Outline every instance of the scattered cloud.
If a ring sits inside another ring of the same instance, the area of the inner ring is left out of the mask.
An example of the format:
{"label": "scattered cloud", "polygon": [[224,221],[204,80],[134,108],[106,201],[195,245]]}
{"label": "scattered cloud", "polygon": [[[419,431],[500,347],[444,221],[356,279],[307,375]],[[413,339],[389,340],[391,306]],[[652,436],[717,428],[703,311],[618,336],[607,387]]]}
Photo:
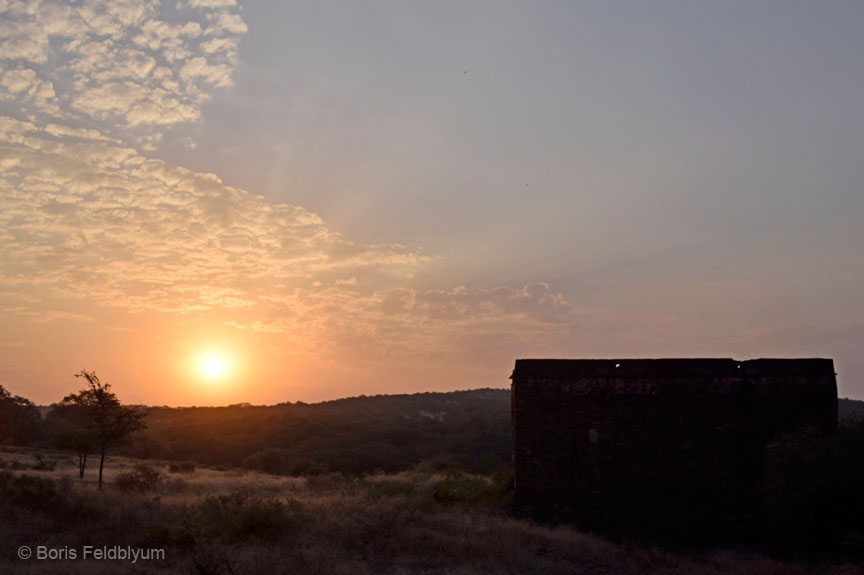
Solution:
{"label": "scattered cloud", "polygon": [[236,0],[190,0],[184,5],[195,8],[217,8],[232,7],[236,6]]}
{"label": "scattered cloud", "polygon": [[40,113],[55,115],[59,114],[54,88],[51,82],[41,79],[34,70],[22,66],[0,72],[0,100],[7,101],[17,101],[22,102],[30,108]]}
{"label": "scattered cloud", "polygon": [[[317,215],[297,206],[270,203],[243,190],[224,185],[215,175],[197,173],[144,156],[132,148],[98,139],[85,130],[42,129],[31,123],[0,117],[0,144],[3,170],[0,179],[0,296],[4,302],[18,301],[14,313],[31,313],[57,302],[79,302],[76,309],[115,308],[131,313],[154,312],[193,317],[205,313],[219,313],[228,325],[262,333],[278,334],[322,358],[358,348],[358,340],[379,351],[363,353],[362,361],[428,352],[465,333],[512,331],[517,326],[552,330],[572,320],[573,308],[546,283],[533,283],[520,288],[421,290],[409,287],[414,274],[431,259],[420,251],[395,244],[375,245],[355,243],[330,230]],[[20,307],[26,298],[38,297],[29,307]]]}
{"label": "scattered cloud", "polygon": [[0,6],[0,100],[13,103],[21,116],[40,126],[50,123],[86,123],[104,135],[147,149],[160,140],[166,127],[197,122],[200,118],[202,105],[211,97],[212,89],[232,86],[239,42],[246,29],[235,2],[222,0],[196,1],[180,4],[150,0],[86,0],[72,5],[62,2],[31,0],[12,0]]}
{"label": "scattered cloud", "polygon": [[13,0],[0,3],[0,160],[0,318],[33,325],[82,322],[96,324],[108,312],[130,318],[162,313],[181,323],[206,316],[234,329],[278,339],[279,345],[324,363],[367,365],[381,362],[435,360],[445,353],[493,354],[566,333],[573,319],[574,309],[546,283],[532,283],[523,287],[419,289],[413,285],[416,272],[432,259],[419,249],[396,244],[363,244],[332,231],[319,216],[299,206],[271,203],[244,190],[225,185],[216,175],[194,172],[145,155],[171,127],[199,121],[203,105],[214,91],[231,86],[238,59],[238,42],[247,29],[234,0],[188,0],[170,4],[154,0],[82,0],[72,4],[52,1]]}
{"label": "scattered cloud", "polygon": [[380,309],[385,315],[396,316],[410,315],[451,322],[456,321],[474,320],[486,317],[519,316],[527,320],[554,323],[569,320],[573,310],[560,293],[553,292],[547,283],[531,283],[520,289],[501,287],[490,289],[478,289],[470,290],[463,286],[448,290],[434,290],[420,291],[404,288],[397,288],[376,294]]}

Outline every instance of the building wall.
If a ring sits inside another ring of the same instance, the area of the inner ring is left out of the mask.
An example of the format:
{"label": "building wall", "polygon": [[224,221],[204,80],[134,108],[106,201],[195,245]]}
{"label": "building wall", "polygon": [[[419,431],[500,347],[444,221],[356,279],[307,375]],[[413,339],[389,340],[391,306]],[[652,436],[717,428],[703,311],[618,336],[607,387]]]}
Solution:
{"label": "building wall", "polygon": [[776,360],[688,359],[625,360],[518,360],[512,378],[513,447],[516,507],[540,519],[574,521],[588,528],[620,530],[696,529],[711,516],[713,529],[734,529],[757,503],[767,444],[778,434],[807,426],[833,429],[837,419],[837,394],[833,362],[829,359]]}

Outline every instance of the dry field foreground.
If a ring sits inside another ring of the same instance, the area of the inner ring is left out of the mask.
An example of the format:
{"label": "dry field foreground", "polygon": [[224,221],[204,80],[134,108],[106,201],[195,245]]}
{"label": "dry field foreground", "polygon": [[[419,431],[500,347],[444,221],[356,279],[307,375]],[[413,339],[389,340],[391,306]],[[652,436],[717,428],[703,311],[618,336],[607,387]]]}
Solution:
{"label": "dry field foreground", "polygon": [[[303,478],[279,477],[244,471],[203,468],[171,473],[168,463],[110,457],[106,469],[106,486],[100,493],[95,484],[97,467],[88,468],[86,480],[78,480],[76,462],[68,454],[6,448],[0,452],[0,573],[36,575],[146,573],[197,575],[242,574],[459,574],[463,575],[588,573],[593,574],[804,574],[849,575],[863,571],[850,563],[792,563],[744,553],[720,550],[693,556],[615,544],[571,528],[542,526],[506,516],[506,478],[415,472],[371,476],[361,479],[331,475]],[[165,550],[163,560],[82,559],[84,546]],[[59,553],[77,552],[77,558],[20,560],[16,552],[23,544],[35,551],[39,545]],[[139,466],[148,463],[158,476]]]}

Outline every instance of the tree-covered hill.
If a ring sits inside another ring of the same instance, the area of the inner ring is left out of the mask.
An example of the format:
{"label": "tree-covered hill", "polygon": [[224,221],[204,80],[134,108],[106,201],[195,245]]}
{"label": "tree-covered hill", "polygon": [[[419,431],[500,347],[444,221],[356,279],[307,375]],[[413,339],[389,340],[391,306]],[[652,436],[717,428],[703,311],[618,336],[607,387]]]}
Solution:
{"label": "tree-covered hill", "polygon": [[838,404],[838,417],[841,422],[847,421],[859,421],[864,420],[864,401],[860,400],[844,399],[839,399]]}
{"label": "tree-covered hill", "polygon": [[457,467],[468,471],[491,472],[508,469],[510,454],[510,391],[502,389],[482,389],[458,392],[356,397],[314,404],[288,403],[271,406],[236,405],[225,407],[151,408],[146,428],[128,448],[129,455],[178,460],[189,459],[208,464],[242,465],[274,473],[296,474],[331,471],[354,473],[403,470],[421,463],[441,467]]}

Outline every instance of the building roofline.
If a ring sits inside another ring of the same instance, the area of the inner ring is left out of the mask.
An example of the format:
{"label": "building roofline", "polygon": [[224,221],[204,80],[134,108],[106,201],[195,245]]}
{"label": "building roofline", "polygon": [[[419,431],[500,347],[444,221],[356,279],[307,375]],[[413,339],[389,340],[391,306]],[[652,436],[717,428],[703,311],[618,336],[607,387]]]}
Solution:
{"label": "building roofline", "polygon": [[833,360],[828,358],[796,358],[792,359],[764,358],[740,361],[730,358],[625,358],[621,359],[517,359],[511,379],[524,378],[570,379],[575,378],[658,378],[707,377],[739,377],[747,379],[762,377],[794,377],[835,376]]}

